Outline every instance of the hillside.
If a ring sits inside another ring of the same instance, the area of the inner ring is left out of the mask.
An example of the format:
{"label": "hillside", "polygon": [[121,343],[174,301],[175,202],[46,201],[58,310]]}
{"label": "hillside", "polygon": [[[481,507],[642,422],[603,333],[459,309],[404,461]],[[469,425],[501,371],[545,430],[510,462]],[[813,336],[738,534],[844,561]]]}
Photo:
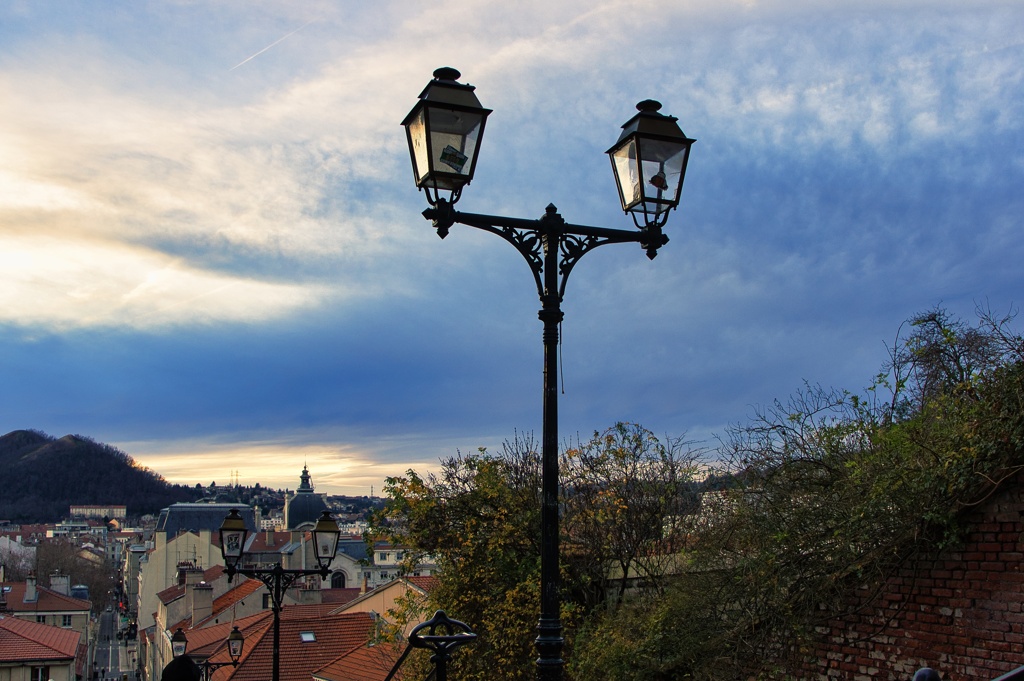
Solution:
{"label": "hillside", "polygon": [[127,454],[115,448],[78,435],[67,435],[58,439],[37,431],[17,430],[0,437],[0,468],[4,473],[3,491],[0,495],[0,518],[18,523],[55,521],[67,516],[71,504],[125,505],[129,516],[154,513],[172,503],[195,500],[196,492],[192,488],[167,483],[160,475],[139,465]]}

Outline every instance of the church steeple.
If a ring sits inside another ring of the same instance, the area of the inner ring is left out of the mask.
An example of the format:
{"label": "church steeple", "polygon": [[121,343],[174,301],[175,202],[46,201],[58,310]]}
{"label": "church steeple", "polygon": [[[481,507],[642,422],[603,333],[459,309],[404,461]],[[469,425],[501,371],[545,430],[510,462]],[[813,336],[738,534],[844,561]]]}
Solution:
{"label": "church steeple", "polygon": [[315,493],[308,468],[305,464],[300,477],[300,484],[295,493],[287,496],[285,503],[285,524],[287,529],[292,530],[298,529],[305,524],[314,525],[323,511],[328,509],[322,494]]}
{"label": "church steeple", "polygon": [[311,477],[305,464],[300,478],[300,485],[297,492],[303,492],[305,491],[312,492],[313,488],[311,482]]}

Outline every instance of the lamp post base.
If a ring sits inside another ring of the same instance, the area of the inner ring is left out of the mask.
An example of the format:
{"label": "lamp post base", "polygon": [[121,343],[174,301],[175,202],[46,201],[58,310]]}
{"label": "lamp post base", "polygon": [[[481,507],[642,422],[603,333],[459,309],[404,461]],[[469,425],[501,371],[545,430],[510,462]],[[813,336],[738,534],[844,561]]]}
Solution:
{"label": "lamp post base", "polygon": [[535,642],[539,657],[536,661],[536,681],[562,681],[563,675],[564,661],[561,656],[564,640],[561,635],[562,627],[559,619],[540,618],[537,629],[539,634]]}

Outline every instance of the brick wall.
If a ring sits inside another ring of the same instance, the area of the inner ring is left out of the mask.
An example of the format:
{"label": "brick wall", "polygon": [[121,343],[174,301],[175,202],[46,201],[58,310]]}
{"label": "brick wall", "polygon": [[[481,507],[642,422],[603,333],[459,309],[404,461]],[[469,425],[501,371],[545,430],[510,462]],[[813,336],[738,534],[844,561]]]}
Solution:
{"label": "brick wall", "polygon": [[889,680],[909,681],[917,669],[927,665],[937,670],[944,680],[960,681],[995,678],[1024,665],[1024,508],[1024,478],[1006,488],[968,516],[968,532],[961,547],[939,554],[918,556],[887,582],[881,593],[857,593],[853,604],[862,608],[819,629],[818,653],[807,663],[805,678],[838,679],[846,681]]}

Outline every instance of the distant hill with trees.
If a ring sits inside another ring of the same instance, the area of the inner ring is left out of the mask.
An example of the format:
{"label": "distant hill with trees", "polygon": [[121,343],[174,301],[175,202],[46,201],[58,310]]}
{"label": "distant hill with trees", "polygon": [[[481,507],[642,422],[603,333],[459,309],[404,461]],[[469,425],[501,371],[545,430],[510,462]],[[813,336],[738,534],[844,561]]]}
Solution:
{"label": "distant hill with trees", "polygon": [[52,522],[67,516],[71,505],[85,504],[104,505],[125,505],[129,516],[154,513],[171,504],[196,500],[198,493],[194,488],[170,484],[157,473],[137,463],[132,457],[116,448],[79,435],[67,435],[58,439],[36,430],[17,430],[0,437],[0,465],[5,481],[3,493],[0,497],[0,518],[19,523]]}

